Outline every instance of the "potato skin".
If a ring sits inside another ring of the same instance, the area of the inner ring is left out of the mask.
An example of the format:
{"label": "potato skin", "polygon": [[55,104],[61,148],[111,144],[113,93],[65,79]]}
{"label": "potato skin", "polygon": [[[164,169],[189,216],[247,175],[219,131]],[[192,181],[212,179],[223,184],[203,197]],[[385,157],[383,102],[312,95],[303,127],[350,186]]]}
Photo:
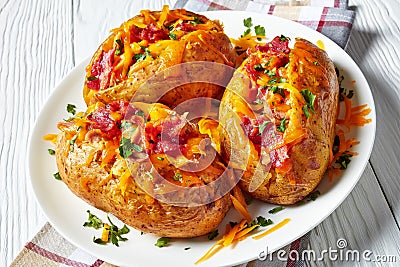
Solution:
{"label": "potato skin", "polygon": [[[228,37],[224,33],[221,26],[218,21],[213,21],[215,27],[211,30],[197,30],[193,32],[186,33],[178,40],[170,40],[160,41],[160,43],[166,42],[167,43],[159,55],[148,64],[140,66],[141,62],[133,64],[129,69],[136,69],[129,72],[127,79],[119,81],[107,88],[101,89],[98,91],[93,90],[88,87],[88,81],[85,81],[83,93],[84,100],[88,106],[98,101],[106,103],[121,99],[130,101],[135,94],[146,81],[154,76],[163,74],[163,71],[173,66],[183,63],[203,61],[220,63],[229,65],[233,67],[236,60],[236,53]],[[221,98],[224,90],[223,86],[210,83],[193,82],[191,83],[169,88],[170,90],[159,99],[159,94],[154,86],[151,90],[146,90],[140,94],[133,100],[143,102],[148,100],[148,103],[159,102],[164,104],[172,108],[187,100],[197,97],[209,97],[219,99]],[[95,53],[86,69],[86,78],[90,77],[95,62],[101,55],[103,51],[109,51],[113,46],[114,39],[119,32],[114,32],[101,44]],[[187,16],[192,16],[200,18],[204,22],[211,21],[204,16],[187,11],[185,11]],[[217,74],[221,76],[221,80],[225,80],[224,76],[233,74],[229,71],[221,72]],[[159,16],[159,11],[149,12],[155,16]],[[139,15],[129,20],[134,20],[142,15]],[[180,73],[179,75],[186,75],[186,73]],[[203,41],[198,38],[202,36]],[[175,72],[172,76],[176,76]],[[164,81],[167,80],[164,76]]]}
{"label": "potato skin", "polygon": [[[249,192],[253,197],[271,203],[284,205],[293,204],[301,200],[316,188],[327,169],[330,159],[330,155],[335,135],[335,129],[339,90],[338,82],[333,64],[326,53],[307,40],[297,38],[294,47],[291,51],[288,69],[290,77],[289,79],[292,86],[300,89],[306,88],[316,96],[314,106],[315,112],[306,120],[303,126],[307,133],[304,139],[290,147],[289,155],[292,166],[288,172],[278,174],[273,167],[268,173],[263,173],[263,182],[255,191]],[[236,102],[231,99],[238,99],[237,95],[246,85],[239,75],[235,74],[222,99],[222,108],[220,112],[220,120],[226,125],[232,124],[237,133],[231,133],[231,137],[224,134],[222,144],[222,152],[225,158],[241,154],[232,149],[231,141],[239,148],[247,153],[253,153],[246,144],[248,137],[240,126],[240,119],[236,119],[229,113],[229,109],[235,109]],[[239,183],[242,189],[248,192],[250,183],[256,168],[256,161],[250,157],[248,165],[242,167],[245,171]],[[239,67],[238,72],[247,75],[243,69]],[[245,160],[248,154],[240,156]]]}
{"label": "potato skin", "polygon": [[[118,155],[115,161],[103,167],[101,165],[101,158],[104,148],[101,142],[105,139],[100,135],[92,134],[88,132],[84,141],[74,145],[73,151],[70,147],[70,139],[68,135],[73,130],[72,125],[58,134],[55,151],[57,166],[62,180],[73,193],[94,207],[113,214],[125,223],[141,231],[165,237],[184,238],[196,237],[209,233],[218,226],[231,206],[231,201],[228,194],[210,204],[194,207],[181,207],[163,203],[147,195],[136,183],[132,177],[124,193],[121,192],[120,184],[121,174],[127,171],[126,161]],[[212,181],[218,178],[224,170],[221,160],[217,157],[207,169],[193,174],[203,181]],[[158,170],[161,175],[174,171],[173,164]],[[111,168],[122,170],[110,176]],[[91,161],[88,156],[94,153],[94,157]],[[190,127],[187,131],[195,131]]]}

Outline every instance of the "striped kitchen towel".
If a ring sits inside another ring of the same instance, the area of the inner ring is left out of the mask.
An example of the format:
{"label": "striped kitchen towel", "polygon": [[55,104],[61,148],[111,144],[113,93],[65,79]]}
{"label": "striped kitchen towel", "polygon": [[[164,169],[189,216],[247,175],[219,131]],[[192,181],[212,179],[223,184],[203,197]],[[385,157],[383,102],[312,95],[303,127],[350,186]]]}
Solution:
{"label": "striped kitchen towel", "polygon": [[277,16],[292,20],[307,26],[327,36],[341,47],[345,48],[349,38],[355,15],[354,11],[348,9],[348,0],[282,0],[278,1],[268,0],[216,0],[212,1],[208,0],[178,0],[173,8],[184,8],[193,11],[198,12],[216,10],[241,10],[268,14]]}
{"label": "striped kitchen towel", "polygon": [[[197,12],[212,10],[242,10],[269,14],[289,19],[300,23],[320,32],[330,38],[343,48],[345,47],[349,38],[355,14],[353,10],[348,10],[347,0],[231,0],[178,0],[173,8],[184,8]],[[60,235],[48,222],[31,241],[27,243],[23,249],[11,265],[11,267],[28,266],[80,266],[84,267],[95,266],[109,267],[113,265],[107,263],[90,255],[71,244]],[[263,260],[257,260],[244,264],[239,267],[249,266],[253,267],[278,266],[298,267],[306,265],[301,259],[296,260],[289,257],[286,261],[278,260],[275,252],[271,255],[260,255]],[[292,254],[299,255],[308,247],[310,234],[308,233],[280,250],[281,255],[288,255]]]}

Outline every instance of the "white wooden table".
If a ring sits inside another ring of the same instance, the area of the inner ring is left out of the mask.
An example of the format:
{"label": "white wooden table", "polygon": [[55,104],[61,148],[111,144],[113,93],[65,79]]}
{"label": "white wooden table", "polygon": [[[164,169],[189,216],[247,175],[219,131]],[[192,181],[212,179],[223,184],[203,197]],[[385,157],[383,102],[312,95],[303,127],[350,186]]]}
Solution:
{"label": "white wooden table", "polygon": [[[43,225],[46,220],[35,200],[30,186],[27,162],[27,144],[30,132],[41,108],[54,87],[76,64],[94,52],[101,40],[108,35],[108,30],[119,25],[123,21],[135,14],[143,7],[153,9],[160,9],[165,2],[173,6],[174,0],[152,1],[120,1],[110,0],[99,2],[94,0],[86,1],[46,1],[0,0],[0,7],[0,154],[0,266],[8,266],[27,241],[31,239]],[[399,158],[400,146],[399,134],[400,130],[400,58],[399,54],[400,42],[400,0],[351,0],[349,5],[354,6],[357,14],[347,51],[359,66],[367,78],[373,93],[377,110],[377,132],[375,144],[370,161],[358,184],[350,195],[336,211],[311,232],[311,246],[317,253],[335,245],[338,238],[345,238],[352,249],[373,251],[375,255],[396,255],[398,265],[400,261],[400,231],[399,227],[400,215],[400,162]],[[325,261],[327,267],[336,263]],[[382,266],[389,266],[389,263],[376,263]],[[321,262],[310,264],[320,266]],[[335,264],[342,266],[344,262]],[[354,266],[354,262],[347,264]]]}

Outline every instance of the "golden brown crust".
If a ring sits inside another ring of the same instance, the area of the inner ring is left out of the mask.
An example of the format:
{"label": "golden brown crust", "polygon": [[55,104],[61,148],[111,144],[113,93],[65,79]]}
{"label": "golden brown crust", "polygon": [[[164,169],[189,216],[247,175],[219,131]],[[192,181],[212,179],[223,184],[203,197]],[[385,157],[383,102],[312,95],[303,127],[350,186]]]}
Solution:
{"label": "golden brown crust", "polygon": [[[328,166],[331,148],[333,144],[339,92],[339,88],[333,63],[325,52],[306,40],[298,38],[290,55],[290,62],[288,68],[288,78],[291,85],[299,90],[309,89],[316,97],[314,105],[315,112],[305,122],[303,127],[306,131],[306,137],[302,141],[291,146],[289,154],[292,166],[288,172],[279,174],[272,167],[269,174],[263,173],[263,183],[254,191],[249,193],[254,197],[267,202],[286,205],[298,202],[314,190],[321,180]],[[246,143],[248,139],[240,125],[240,119],[236,119],[229,113],[229,109],[234,109],[236,104],[231,100],[239,97],[242,85],[238,75],[234,73],[234,77],[231,82],[234,86],[228,87],[222,99],[222,104],[228,107],[220,109],[220,120],[234,128],[235,133],[230,132],[236,147],[241,147],[242,151],[249,151],[249,147]],[[251,159],[240,182],[242,189],[249,192],[249,186],[256,168],[256,160]],[[232,147],[230,137],[225,134],[222,144],[223,155],[232,157],[231,152]],[[239,72],[246,75],[244,70],[239,68]]]}

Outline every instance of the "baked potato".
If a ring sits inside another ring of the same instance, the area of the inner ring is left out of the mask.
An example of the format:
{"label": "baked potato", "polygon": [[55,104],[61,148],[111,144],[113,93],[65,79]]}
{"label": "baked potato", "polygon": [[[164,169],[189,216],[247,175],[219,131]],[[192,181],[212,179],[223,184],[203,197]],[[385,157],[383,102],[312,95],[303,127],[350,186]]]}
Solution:
{"label": "baked potato", "polygon": [[214,153],[212,158],[204,156],[213,152],[211,145],[203,142],[204,136],[199,133],[196,125],[186,121],[184,117],[179,115],[162,104],[129,103],[122,100],[105,104],[99,102],[90,106],[85,113],[81,112],[68,121],[58,123],[60,131],[57,137],[55,151],[57,166],[62,180],[73,193],[95,207],[113,214],[125,223],[141,231],[155,234],[159,236],[185,238],[203,235],[210,232],[218,226],[231,206],[229,194],[222,193],[218,196],[218,189],[210,195],[215,199],[207,200],[204,195],[196,195],[202,186],[207,185],[216,180],[224,173],[225,167],[220,157]]}
{"label": "baked potato", "polygon": [[[201,15],[181,9],[169,10],[168,6],[164,6],[163,11],[156,11],[142,10],[140,14],[123,23],[119,28],[114,29],[109,37],[103,42],[95,53],[86,69],[86,79],[84,85],[83,95],[85,102],[89,105],[99,101],[106,103],[122,99],[130,101],[144,83],[151,77],[157,74],[164,81],[173,79],[178,80],[187,74],[184,70],[174,69],[173,73],[162,72],[170,67],[183,63],[202,61],[218,63],[233,67],[235,60],[236,54],[229,38],[224,34],[222,25],[217,21],[212,21]],[[134,101],[153,103],[160,102],[172,108],[184,101],[196,97],[208,97],[220,99],[226,84],[215,85],[213,83],[195,82],[184,84],[159,92],[157,87],[143,89],[141,96],[137,96]],[[222,68],[217,71],[210,72],[210,76],[219,76],[221,80],[227,80],[225,76],[231,77],[233,72]],[[185,77],[190,81],[190,77]]]}
{"label": "baked potato", "polygon": [[[284,205],[298,202],[315,189],[326,171],[331,157],[337,113],[339,90],[338,82],[333,63],[325,52],[305,39],[296,38],[293,49],[289,48],[290,39],[284,36],[277,36],[269,43],[257,46],[257,51],[251,54],[236,71],[223,96],[220,109],[219,122],[230,135],[221,132],[221,152],[224,158],[229,158],[232,167],[244,171],[239,183],[242,189],[256,198],[267,202]],[[230,145],[235,143],[235,149]]]}

